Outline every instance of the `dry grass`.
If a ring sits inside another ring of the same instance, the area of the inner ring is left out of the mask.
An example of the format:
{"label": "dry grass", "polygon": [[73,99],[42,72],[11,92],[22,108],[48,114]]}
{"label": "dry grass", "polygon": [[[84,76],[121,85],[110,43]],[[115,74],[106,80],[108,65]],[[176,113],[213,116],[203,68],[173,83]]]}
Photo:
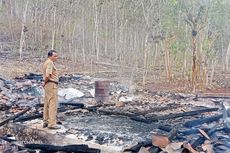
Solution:
{"label": "dry grass", "polygon": [[27,62],[23,62],[11,60],[6,60],[8,61],[1,61],[0,64],[0,75],[8,78],[15,78],[17,76],[24,76],[22,75],[26,74],[30,72],[34,72],[35,73],[40,71],[39,66],[40,68],[40,66],[36,64],[32,64]]}

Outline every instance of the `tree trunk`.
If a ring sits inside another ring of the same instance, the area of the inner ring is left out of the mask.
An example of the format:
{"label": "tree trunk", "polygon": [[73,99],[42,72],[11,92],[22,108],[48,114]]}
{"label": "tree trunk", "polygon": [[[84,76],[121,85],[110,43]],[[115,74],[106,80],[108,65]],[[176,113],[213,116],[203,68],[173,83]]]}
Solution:
{"label": "tree trunk", "polygon": [[23,13],[22,25],[21,34],[20,43],[19,52],[20,56],[20,60],[22,60],[22,54],[23,48],[25,45],[25,41],[26,27],[26,20],[27,12],[28,8],[29,0],[27,0],[26,3],[25,9]]}
{"label": "tree trunk", "polygon": [[56,25],[56,7],[54,7],[53,18],[53,26],[52,39],[51,49],[54,49],[55,41]]}
{"label": "tree trunk", "polygon": [[197,75],[197,64],[196,49],[196,37],[197,31],[193,29],[192,32],[192,50],[193,54],[192,65],[192,87],[194,93],[196,91]]}
{"label": "tree trunk", "polygon": [[226,55],[225,60],[225,70],[228,70],[229,64],[230,50],[230,42],[229,42]]}

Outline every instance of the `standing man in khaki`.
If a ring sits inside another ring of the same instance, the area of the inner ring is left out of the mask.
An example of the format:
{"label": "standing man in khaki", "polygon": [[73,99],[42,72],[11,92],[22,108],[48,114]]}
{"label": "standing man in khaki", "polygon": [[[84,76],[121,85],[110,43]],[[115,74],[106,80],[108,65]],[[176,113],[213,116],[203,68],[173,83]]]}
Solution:
{"label": "standing man in khaki", "polygon": [[43,66],[43,76],[44,82],[43,86],[45,91],[44,105],[43,118],[43,126],[44,128],[47,127],[50,129],[60,129],[60,127],[56,125],[57,105],[57,101],[58,83],[58,75],[57,70],[54,64],[55,61],[57,60],[58,56],[57,52],[54,50],[50,50],[48,53],[48,58],[45,62]]}

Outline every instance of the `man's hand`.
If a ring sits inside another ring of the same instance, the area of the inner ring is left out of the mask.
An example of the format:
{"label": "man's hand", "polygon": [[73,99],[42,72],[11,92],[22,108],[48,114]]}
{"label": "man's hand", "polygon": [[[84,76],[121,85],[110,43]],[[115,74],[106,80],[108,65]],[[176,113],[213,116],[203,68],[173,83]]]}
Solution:
{"label": "man's hand", "polygon": [[42,85],[43,88],[45,88],[46,82],[43,82]]}
{"label": "man's hand", "polygon": [[42,88],[44,88],[49,79],[49,77],[46,77],[44,80],[44,82],[42,86],[44,87]]}
{"label": "man's hand", "polygon": [[44,88],[46,84],[47,83],[43,82],[42,87]]}

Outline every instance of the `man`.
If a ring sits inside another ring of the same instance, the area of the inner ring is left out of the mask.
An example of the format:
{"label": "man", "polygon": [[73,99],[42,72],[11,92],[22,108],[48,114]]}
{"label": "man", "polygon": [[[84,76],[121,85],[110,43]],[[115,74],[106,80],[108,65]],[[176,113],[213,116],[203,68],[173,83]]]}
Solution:
{"label": "man", "polygon": [[50,129],[60,129],[56,122],[57,108],[57,101],[58,83],[58,75],[57,70],[54,64],[56,61],[58,57],[58,55],[56,51],[54,50],[50,50],[48,53],[48,58],[45,62],[43,66],[43,77],[44,81],[43,85],[45,92],[44,104],[43,119],[43,126],[44,128],[47,127]]}

